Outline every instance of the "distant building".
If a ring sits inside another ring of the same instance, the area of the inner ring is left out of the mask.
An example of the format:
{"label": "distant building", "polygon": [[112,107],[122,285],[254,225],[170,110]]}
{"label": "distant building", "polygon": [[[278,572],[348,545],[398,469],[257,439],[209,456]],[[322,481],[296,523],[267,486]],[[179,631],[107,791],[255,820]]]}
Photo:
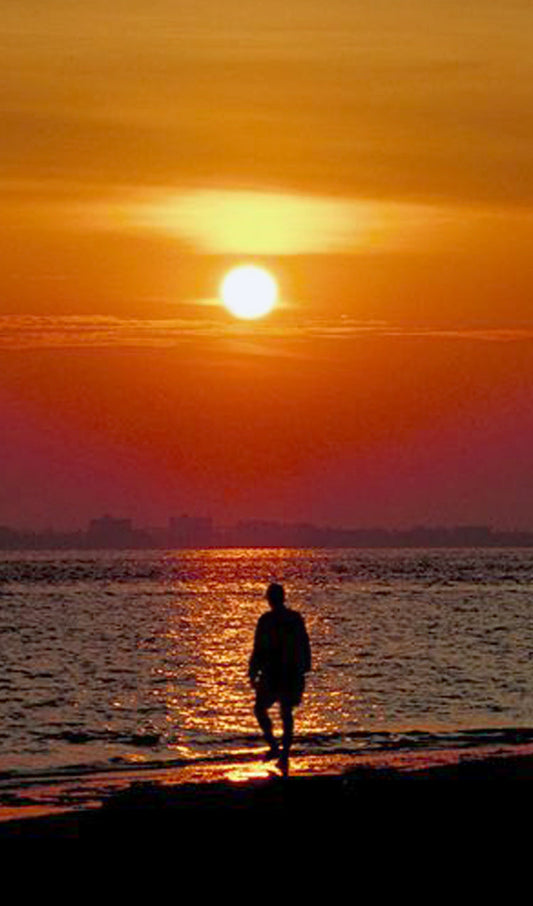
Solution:
{"label": "distant building", "polygon": [[461,525],[455,527],[452,531],[454,537],[461,546],[483,546],[488,545],[493,541],[492,528],[481,525]]}
{"label": "distant building", "polygon": [[0,526],[0,550],[16,549],[20,545],[23,537],[20,533],[6,526]]}
{"label": "distant building", "polygon": [[87,541],[89,546],[100,548],[123,548],[134,546],[135,537],[135,533],[133,532],[131,519],[119,519],[106,515],[100,518],[91,520],[87,534]]}
{"label": "distant building", "polygon": [[178,517],[170,517],[168,525],[168,538],[169,546],[174,547],[178,547],[197,548],[210,546],[213,541],[213,523],[211,517],[191,517],[185,514]]}

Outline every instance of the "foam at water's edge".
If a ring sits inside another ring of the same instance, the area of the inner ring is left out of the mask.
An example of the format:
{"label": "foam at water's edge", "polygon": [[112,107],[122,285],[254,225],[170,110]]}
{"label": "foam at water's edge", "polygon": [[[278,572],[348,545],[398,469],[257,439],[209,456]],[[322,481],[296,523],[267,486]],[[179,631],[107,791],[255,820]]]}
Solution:
{"label": "foam at water's edge", "polygon": [[[207,785],[232,787],[274,781],[280,775],[260,760],[255,755],[231,760],[207,759],[181,766],[147,766],[142,770],[88,772],[84,775],[63,776],[34,778],[33,782],[0,794],[0,823],[15,820],[67,812],[84,813],[99,807],[122,792],[138,789],[142,798],[142,790],[153,790],[169,788],[175,796],[181,789],[190,791],[195,786],[205,791]],[[479,773],[476,763],[485,776],[492,776],[497,765],[499,779],[514,779],[514,768],[506,769],[505,763],[513,765],[517,758],[527,766],[522,773],[528,779],[533,779],[533,742],[526,744],[479,745],[471,747],[377,751],[360,754],[324,753],[320,755],[306,755],[296,752],[290,763],[290,776],[310,779],[314,777],[355,779],[425,775],[435,769],[460,769],[463,777],[463,767],[471,766]]]}
{"label": "foam at water's edge", "polygon": [[[310,734],[297,736],[292,753],[295,758],[325,760],[333,764],[337,758],[339,764],[369,757],[381,757],[384,761],[396,755],[408,757],[413,754],[430,758],[436,753],[471,751],[497,747],[512,753],[521,748],[533,745],[533,728],[501,727],[503,728],[465,729],[454,732],[433,732],[426,730],[417,730],[369,732],[361,731],[342,734]],[[33,786],[52,785],[68,779],[72,781],[107,776],[125,776],[156,771],[163,774],[178,770],[209,770],[209,766],[254,763],[262,751],[262,743],[256,736],[242,735],[215,740],[219,751],[213,752],[213,741],[206,745],[211,754],[192,757],[175,757],[169,749],[158,752],[158,738],[139,742],[135,737],[121,737],[121,741],[132,746],[142,746],[144,755],[112,759],[105,761],[57,765],[46,770],[16,769],[0,771],[0,805],[22,790],[27,793]],[[78,746],[98,737],[87,733],[76,742]],[[148,752],[153,749],[153,758]]]}

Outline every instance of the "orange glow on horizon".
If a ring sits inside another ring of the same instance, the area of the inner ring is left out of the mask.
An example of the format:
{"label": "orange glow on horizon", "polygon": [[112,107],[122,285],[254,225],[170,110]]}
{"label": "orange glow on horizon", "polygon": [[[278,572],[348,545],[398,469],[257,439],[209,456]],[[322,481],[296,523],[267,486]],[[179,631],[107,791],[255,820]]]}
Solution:
{"label": "orange glow on horizon", "polygon": [[[0,508],[0,524],[82,525],[97,512],[125,510],[142,523],[173,507],[208,512],[228,520],[251,516],[370,525],[428,521],[530,525],[532,358],[533,145],[529,131],[533,59],[528,41],[531,13],[526,4],[438,3],[382,1],[364,9],[347,1],[245,4],[230,0],[189,4],[135,0],[128,4],[17,1],[5,5],[2,61],[11,94],[3,112],[0,238],[0,355],[3,431],[0,465],[6,490]],[[215,293],[228,269],[251,261],[262,264],[280,285],[280,303],[261,321],[228,317]]]}

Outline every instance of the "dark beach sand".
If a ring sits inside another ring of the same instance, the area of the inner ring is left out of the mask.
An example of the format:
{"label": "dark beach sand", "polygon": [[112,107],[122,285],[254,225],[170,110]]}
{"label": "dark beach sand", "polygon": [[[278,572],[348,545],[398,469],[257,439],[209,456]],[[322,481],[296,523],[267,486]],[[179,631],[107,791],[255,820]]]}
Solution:
{"label": "dark beach sand", "polygon": [[518,814],[529,817],[533,795],[533,754],[529,745],[526,752],[439,752],[428,759],[427,754],[384,758],[351,759],[351,766],[321,757],[313,761],[295,758],[290,777],[282,777],[258,764],[212,765],[188,776],[183,770],[178,776],[166,772],[121,782],[121,786],[107,795],[97,808],[33,816],[30,809],[4,810],[0,824],[0,840],[78,840],[88,842],[143,842],[172,841],[177,845],[206,839],[206,833],[219,840],[247,839],[250,846],[255,834],[285,833],[312,834],[327,832],[328,837],[352,827],[355,833],[381,833],[384,827],[407,834],[413,828],[427,828],[428,835],[436,825],[461,831],[467,825],[472,834],[492,828],[499,833],[514,825]]}

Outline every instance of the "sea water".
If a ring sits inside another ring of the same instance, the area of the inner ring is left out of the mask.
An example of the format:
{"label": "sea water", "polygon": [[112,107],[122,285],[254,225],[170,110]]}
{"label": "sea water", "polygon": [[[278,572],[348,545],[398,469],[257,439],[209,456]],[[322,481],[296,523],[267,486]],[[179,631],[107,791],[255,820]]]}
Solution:
{"label": "sea water", "polygon": [[308,754],[343,753],[533,740],[533,550],[324,550],[230,549],[194,551],[0,553],[0,774],[3,781],[61,771],[80,772],[154,765],[188,764],[203,759],[234,759],[262,751],[246,672],[257,618],[267,607],[264,594],[270,580],[284,583],[288,604],[303,614],[311,640],[313,661],[302,706],[296,712],[294,751]]}

